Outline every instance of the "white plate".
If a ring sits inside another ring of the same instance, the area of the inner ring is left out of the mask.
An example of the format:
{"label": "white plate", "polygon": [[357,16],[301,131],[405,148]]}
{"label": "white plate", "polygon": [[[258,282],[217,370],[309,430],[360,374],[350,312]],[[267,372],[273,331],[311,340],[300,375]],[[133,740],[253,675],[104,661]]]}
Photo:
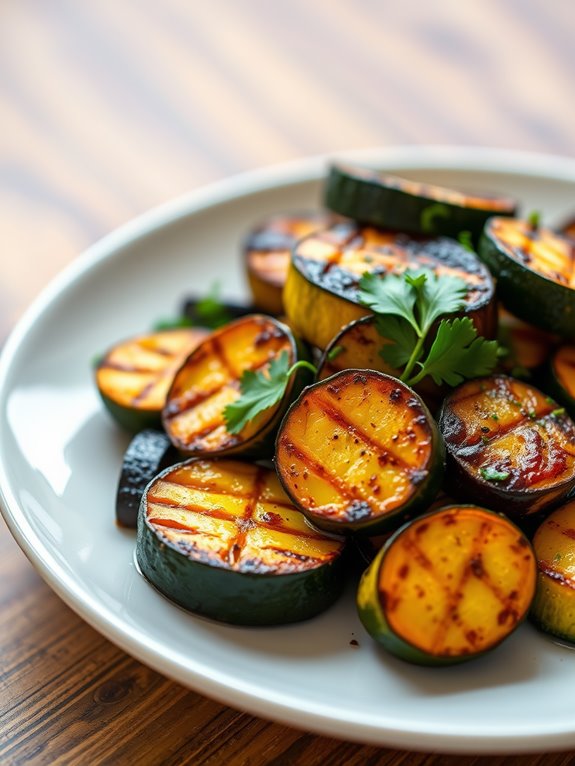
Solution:
{"label": "white plate", "polygon": [[[525,625],[497,650],[468,665],[446,669],[421,669],[387,657],[364,632],[355,614],[352,586],[338,604],[319,618],[289,628],[241,629],[198,619],[171,605],[138,575],[133,564],[134,534],[115,528],[113,507],[118,471],[127,441],[103,412],[92,385],[91,358],[115,341],[148,327],[155,318],[173,314],[184,291],[198,292],[220,278],[231,297],[245,294],[237,242],[252,223],[268,213],[317,204],[325,157],[241,176],[202,190],[141,217],[98,243],[61,275],[31,307],[7,343],[0,364],[0,495],[6,520],[19,545],[52,588],[88,622],[129,653],[171,678],[238,708],[318,732],[367,742],[413,749],[471,752],[548,750],[575,746],[575,722],[572,705],[575,671],[572,654]],[[575,208],[575,161],[560,158],[481,150],[412,147],[351,155],[405,175],[464,188],[503,191],[520,197],[526,210],[542,209],[548,219],[557,219]]]}

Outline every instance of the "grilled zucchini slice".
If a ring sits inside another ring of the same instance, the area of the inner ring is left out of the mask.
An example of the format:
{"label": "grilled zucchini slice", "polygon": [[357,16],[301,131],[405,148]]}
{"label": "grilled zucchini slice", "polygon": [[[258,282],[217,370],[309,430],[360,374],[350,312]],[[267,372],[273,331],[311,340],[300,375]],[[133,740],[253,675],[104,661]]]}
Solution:
{"label": "grilled zucchini slice", "polygon": [[122,427],[131,432],[136,432],[149,427],[158,427],[161,422],[161,413],[166,401],[166,396],[176,372],[186,358],[209,334],[200,327],[161,331],[146,335],[141,335],[122,342],[111,348],[97,364],[95,372],[96,385],[107,410]]}
{"label": "grilled zucchini slice", "polygon": [[526,221],[495,217],[487,223],[479,245],[479,254],[497,279],[499,296],[507,309],[517,316],[547,331],[569,338],[575,338],[575,246],[572,240],[547,228],[535,226]]}
{"label": "grilled zucchini slice", "polygon": [[575,643],[575,501],[571,501],[552,513],[541,525],[534,536],[533,545],[537,559],[538,573],[537,591],[531,612],[531,618],[540,629],[562,639]]}
{"label": "grilled zucchini slice", "polygon": [[271,217],[262,222],[250,232],[245,241],[243,249],[247,276],[251,290],[254,306],[262,312],[278,315],[283,312],[282,294],[286,279],[292,249],[298,240],[320,229],[326,228],[334,222],[336,216],[320,211],[307,211],[309,212],[280,214]]}
{"label": "grilled zucchini slice", "polygon": [[390,529],[409,514],[425,508],[440,488],[443,470],[443,447],[434,421],[421,399],[408,387],[393,377],[369,370],[347,370],[306,388],[284,417],[276,442],[276,469],[288,496],[318,528],[338,533],[357,532],[374,535]]}
{"label": "grilled zucchini slice", "polygon": [[163,594],[188,610],[221,621],[245,625],[272,625],[304,620],[326,609],[340,594],[343,582],[342,557],[345,542],[313,530],[287,499],[273,470],[252,464],[226,460],[192,460],[165,470],[149,485],[142,499],[137,538],[137,560],[143,574]]}
{"label": "grilled zucchini slice", "polygon": [[500,360],[500,369],[512,376],[529,380],[543,367],[549,356],[551,350],[557,342],[556,337],[538,328],[519,319],[500,306],[499,311],[499,321],[498,342],[508,353]]}
{"label": "grilled zucchini slice", "polygon": [[[391,342],[377,332],[375,316],[371,315],[354,321],[344,327],[328,345],[319,362],[317,380],[323,380],[338,372],[348,369],[371,369],[398,377],[401,371],[391,367],[384,359],[380,353],[385,344]],[[433,412],[441,404],[442,389],[434,383],[430,377],[426,377],[414,388]]]}
{"label": "grilled zucchini slice", "polygon": [[359,616],[367,631],[392,654],[411,663],[434,666],[454,664],[472,659],[494,648],[514,631],[527,614],[535,593],[536,565],[533,549],[518,528],[506,518],[483,508],[469,505],[453,505],[421,517],[405,525],[385,545],[363,576],[358,589],[357,601]]}
{"label": "grilled zucchini slice", "polygon": [[554,401],[529,384],[503,375],[496,375],[466,382],[453,391],[445,400],[439,416],[439,427],[445,441],[450,489],[454,496],[471,500],[520,519],[560,503],[575,486],[575,424]]}
{"label": "grilled zucchini slice", "polygon": [[142,495],[148,483],[166,467],[178,462],[179,456],[165,433],[156,429],[145,429],[135,435],[125,452],[116,495],[116,521],[120,526],[135,529]]}
{"label": "grilled zucchini slice", "polygon": [[366,224],[408,232],[415,234],[457,236],[463,231],[468,231],[475,240],[480,234],[487,219],[492,216],[514,216],[517,208],[516,201],[507,197],[477,193],[469,194],[446,188],[397,177],[373,170],[336,164],[331,166],[325,188],[325,205],[335,212]]}
{"label": "grilled zucchini slice", "polygon": [[474,254],[455,241],[447,238],[431,239],[417,239],[404,234],[385,232],[351,223],[341,223],[303,239],[294,248],[284,292],[284,305],[287,316],[298,334],[313,345],[324,349],[343,326],[373,312],[360,303],[358,297],[358,283],[365,272],[388,273],[401,273],[408,269],[429,268],[439,275],[447,274],[459,277],[469,285],[464,314],[472,319],[480,335],[494,338],[497,322],[497,312],[494,294],[494,284],[490,273]]}
{"label": "grilled zucchini slice", "polygon": [[296,397],[305,380],[305,376],[296,374],[289,380],[283,400],[256,416],[239,434],[232,434],[227,430],[224,418],[224,408],[240,397],[240,379],[245,371],[265,371],[271,362],[284,352],[288,354],[290,366],[298,359],[299,350],[295,338],[287,326],[268,316],[252,315],[237,320],[210,334],[188,358],[176,375],[169,391],[162,416],[164,428],[174,445],[182,455],[190,457],[236,455],[263,457],[271,455],[276,430],[291,398]]}
{"label": "grilled zucchini slice", "polygon": [[563,345],[554,352],[549,361],[546,383],[546,390],[556,398],[558,402],[565,406],[571,417],[575,417],[575,346],[571,345]]}

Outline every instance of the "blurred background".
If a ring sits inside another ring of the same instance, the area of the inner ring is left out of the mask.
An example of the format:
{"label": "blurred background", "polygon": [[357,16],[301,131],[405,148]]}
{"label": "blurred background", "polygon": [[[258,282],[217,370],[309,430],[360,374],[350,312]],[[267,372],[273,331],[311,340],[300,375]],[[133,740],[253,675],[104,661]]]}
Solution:
{"label": "blurred background", "polygon": [[572,0],[439,0],[425,3],[420,0],[291,0],[285,3],[262,0],[97,0],[3,0],[0,9],[0,322],[3,336],[42,286],[84,248],[119,224],[163,201],[230,174],[306,155],[380,145],[433,143],[494,146],[566,154],[575,154],[575,101],[573,97],[575,10]]}

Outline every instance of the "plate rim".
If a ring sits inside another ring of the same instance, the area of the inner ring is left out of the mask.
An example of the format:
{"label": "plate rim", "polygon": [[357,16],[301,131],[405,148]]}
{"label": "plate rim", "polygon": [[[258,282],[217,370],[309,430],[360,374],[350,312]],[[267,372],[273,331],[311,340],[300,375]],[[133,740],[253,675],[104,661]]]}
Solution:
{"label": "plate rim", "polygon": [[[414,750],[468,753],[533,752],[539,750],[559,750],[575,746],[575,727],[570,731],[551,725],[536,729],[516,727],[511,734],[475,726],[472,733],[456,727],[451,733],[395,721],[390,717],[388,726],[329,715],[311,707],[296,710],[275,691],[263,697],[259,688],[251,692],[247,685],[233,688],[216,673],[202,674],[198,669],[186,668],[189,677],[183,680],[178,674],[178,653],[167,651],[165,645],[147,636],[145,642],[129,633],[128,626],[76,584],[34,532],[11,489],[6,470],[7,459],[0,455],[0,510],[12,535],[36,570],[54,592],[85,621],[130,655],[168,677],[220,702],[262,717],[322,734],[370,744]],[[33,301],[11,332],[0,355],[0,406],[9,391],[11,370],[16,365],[23,342],[43,313],[80,280],[105,261],[120,257],[123,249],[202,210],[270,189],[317,181],[324,175],[327,164],[333,159],[374,163],[394,169],[438,169],[511,173],[528,176],[575,182],[575,159],[559,155],[479,147],[451,146],[393,146],[317,155],[241,173],[197,189],[158,206],[127,222],[92,245],[54,277]]]}

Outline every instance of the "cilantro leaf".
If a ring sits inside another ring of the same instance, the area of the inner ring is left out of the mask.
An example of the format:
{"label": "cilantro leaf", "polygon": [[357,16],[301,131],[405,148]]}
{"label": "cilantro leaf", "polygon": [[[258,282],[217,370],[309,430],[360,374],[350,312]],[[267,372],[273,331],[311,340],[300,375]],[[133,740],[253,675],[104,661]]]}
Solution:
{"label": "cilantro leaf", "polygon": [[404,318],[417,332],[417,324],[414,314],[414,308],[417,297],[417,292],[407,280],[406,275],[366,273],[362,277],[359,283],[360,290],[359,295],[360,302],[379,314],[393,315]]}
{"label": "cilantro leaf", "polygon": [[489,466],[480,469],[481,476],[487,481],[504,481],[509,478],[510,474],[508,471],[500,471],[495,468],[491,466]]}
{"label": "cilantro leaf", "polygon": [[464,307],[464,299],[467,293],[468,287],[462,279],[447,275],[438,276],[432,272],[430,272],[421,289],[419,295],[418,308],[419,322],[422,334],[426,334],[434,323],[440,316],[457,312]]}
{"label": "cilantro leaf", "polygon": [[475,250],[473,246],[471,231],[465,230],[459,232],[457,239],[460,244],[465,249],[470,252],[475,253]]}
{"label": "cilantro leaf", "polygon": [[166,318],[158,320],[153,326],[153,332],[159,332],[169,330],[193,327],[194,325],[192,320],[185,316],[180,316],[172,319]]}
{"label": "cilantro leaf", "polygon": [[379,352],[383,359],[394,368],[401,368],[408,362],[417,341],[417,336],[415,331],[411,325],[397,317],[376,315],[375,324],[378,334],[383,338],[392,342],[386,343]]}
{"label": "cilantro leaf", "polygon": [[287,351],[283,351],[280,355],[272,360],[266,371],[255,372],[250,370],[245,371],[240,380],[240,398],[225,407],[224,414],[226,426],[229,433],[237,434],[254,418],[261,412],[271,407],[281,399],[284,393],[288,382],[289,356]]}
{"label": "cilantro leaf", "polygon": [[409,381],[412,385],[427,375],[431,376],[436,384],[446,383],[451,386],[456,386],[466,378],[480,377],[490,374],[496,366],[498,345],[496,341],[489,341],[481,337],[477,337],[477,332],[470,318],[466,317],[450,320],[442,320],[440,324],[435,338],[425,361],[419,363],[421,368],[419,373]]}
{"label": "cilantro leaf", "polygon": [[200,299],[195,306],[195,312],[199,322],[203,326],[210,329],[215,329],[228,323],[232,317],[221,299],[221,290],[220,283],[214,281],[207,295]]}

